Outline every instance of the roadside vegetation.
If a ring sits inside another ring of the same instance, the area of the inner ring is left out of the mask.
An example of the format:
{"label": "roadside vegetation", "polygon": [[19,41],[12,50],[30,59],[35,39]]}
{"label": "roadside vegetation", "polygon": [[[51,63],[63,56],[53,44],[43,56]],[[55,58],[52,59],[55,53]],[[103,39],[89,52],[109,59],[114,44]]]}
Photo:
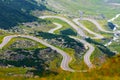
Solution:
{"label": "roadside vegetation", "polygon": [[[89,70],[89,72],[83,73],[79,73],[77,72],[73,73],[64,71],[59,68],[57,68],[56,73],[58,74],[50,73],[52,74],[45,73],[44,75],[40,76],[35,76],[35,75],[31,77],[28,77],[24,76],[28,69],[26,68],[16,68],[18,67],[14,68],[0,68],[1,72],[0,73],[0,79],[8,80],[6,79],[13,80],[22,80],[20,79],[25,80],[23,79],[28,80],[54,80],[52,79],[57,80],[74,80],[72,79],[79,80],[87,80],[85,79],[90,80],[99,80],[97,79],[104,80],[120,80],[120,74],[119,70],[120,71],[119,67],[120,67],[119,63],[120,59],[120,56],[118,55],[113,57],[109,59],[107,59],[107,60],[102,66],[93,70]],[[8,74],[8,72],[10,73],[12,74]],[[17,75],[13,75],[15,74],[17,73]],[[19,75],[19,79],[18,77]],[[6,75],[7,74],[9,75]]]}
{"label": "roadside vegetation", "polygon": [[96,41],[89,38],[86,38],[86,41],[90,43],[96,45],[94,46],[98,46],[96,47],[109,57],[111,57],[115,55],[116,54],[109,49],[109,48],[98,42],[96,42]]}

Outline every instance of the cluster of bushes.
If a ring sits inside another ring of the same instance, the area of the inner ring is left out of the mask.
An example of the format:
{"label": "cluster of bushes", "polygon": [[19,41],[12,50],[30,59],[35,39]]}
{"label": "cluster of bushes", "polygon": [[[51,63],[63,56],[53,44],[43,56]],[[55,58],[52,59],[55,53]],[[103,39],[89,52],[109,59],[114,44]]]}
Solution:
{"label": "cluster of bushes", "polygon": [[80,48],[84,48],[84,45],[82,43],[75,40],[65,35],[51,34],[52,33],[42,32],[37,32],[39,33],[35,36],[39,36],[45,39],[54,39],[60,41],[60,39],[63,39],[65,43],[63,44],[65,45],[69,45],[70,47],[71,48],[72,48],[76,45],[82,47]]}
{"label": "cluster of bushes", "polygon": [[[59,54],[56,54],[58,53],[50,48],[41,49],[37,48],[39,49],[29,50],[23,49],[19,49],[7,50],[2,53],[2,55],[0,52],[0,66],[4,66],[3,65],[5,66],[10,65],[18,67],[33,67],[38,70],[42,72],[45,70],[47,69],[45,68],[49,68],[49,63],[56,58],[60,58]],[[45,57],[48,56],[50,57]],[[48,53],[49,51],[49,55]]]}
{"label": "cluster of bushes", "polygon": [[115,26],[112,22],[108,22],[108,26],[111,27],[109,28],[113,30],[115,27]]}
{"label": "cluster of bushes", "polygon": [[61,31],[60,30],[60,34],[65,35],[69,35],[76,36],[78,34],[71,29],[69,28]]}

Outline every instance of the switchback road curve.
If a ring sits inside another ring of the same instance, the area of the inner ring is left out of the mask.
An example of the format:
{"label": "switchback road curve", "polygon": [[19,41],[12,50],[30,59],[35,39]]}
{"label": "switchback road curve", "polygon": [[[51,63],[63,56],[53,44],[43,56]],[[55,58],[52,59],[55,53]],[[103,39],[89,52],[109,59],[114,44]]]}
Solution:
{"label": "switchback road curve", "polygon": [[9,43],[10,40],[17,37],[21,37],[30,39],[40,43],[46,46],[51,48],[51,49],[55,50],[62,55],[63,58],[61,63],[61,67],[62,69],[67,71],[74,72],[74,70],[69,67],[69,64],[72,59],[67,53],[51,45],[40,39],[33,36],[25,35],[12,35],[8,36],[4,37],[4,38],[1,44],[0,45],[0,49],[1,49],[8,43]]}

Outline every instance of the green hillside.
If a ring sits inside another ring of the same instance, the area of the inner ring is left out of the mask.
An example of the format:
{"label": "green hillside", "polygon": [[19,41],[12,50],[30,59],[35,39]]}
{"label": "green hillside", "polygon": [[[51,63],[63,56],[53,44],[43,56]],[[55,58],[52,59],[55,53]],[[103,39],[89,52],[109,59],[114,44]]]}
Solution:
{"label": "green hillside", "polygon": [[[49,8],[54,9],[52,10],[58,11],[59,9],[59,12],[69,14],[79,15],[79,11],[81,11],[85,12],[86,15],[91,15],[95,14],[93,15],[105,14],[105,16],[110,17],[110,16],[114,16],[115,14],[120,13],[119,8],[115,8],[112,6],[108,5],[108,2],[105,1],[107,0],[46,0],[48,7]],[[118,2],[120,0],[114,0],[114,2]],[[110,2],[113,2],[113,0],[109,1],[111,0],[108,0],[110,4]],[[110,13],[112,14],[109,14]]]}
{"label": "green hillside", "polygon": [[41,11],[42,10],[46,10],[46,7],[42,5],[37,5],[37,3],[33,0],[21,0],[23,1],[19,0],[8,0],[10,1],[6,0],[2,0],[1,2],[0,0],[0,13],[1,11],[0,16],[0,28],[7,29],[8,29],[18,24],[23,22],[27,22],[36,21],[37,19],[37,18],[31,15],[30,12],[37,9]]}

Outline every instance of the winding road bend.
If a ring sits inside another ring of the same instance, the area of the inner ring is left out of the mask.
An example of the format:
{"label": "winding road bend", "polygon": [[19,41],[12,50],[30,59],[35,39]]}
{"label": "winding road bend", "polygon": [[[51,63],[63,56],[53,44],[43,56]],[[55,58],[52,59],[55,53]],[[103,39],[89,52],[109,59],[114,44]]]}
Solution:
{"label": "winding road bend", "polygon": [[96,20],[88,18],[84,18],[81,20],[86,20],[91,22],[95,25],[96,25],[97,28],[101,31],[107,33],[113,33],[115,32],[108,31],[102,28],[102,27]]}
{"label": "winding road bend", "polygon": [[[70,35],[70,37],[75,39],[76,40],[81,42],[85,45],[89,47],[89,49],[84,56],[84,61],[86,65],[90,68],[93,68],[93,65],[90,61],[90,57],[94,50],[94,47],[90,44],[84,40],[78,38],[72,37]],[[70,21],[65,18],[56,16],[41,16],[43,17],[38,17],[43,19],[48,18],[56,18],[62,20],[66,22],[78,32],[78,34],[83,36],[86,37],[88,36],[84,35],[84,32],[82,32],[83,34],[80,33],[78,29],[80,28],[73,23],[72,22],[72,26],[71,24]],[[81,70],[80,72],[85,72]],[[59,25],[60,25],[60,24],[59,23]],[[61,24],[61,26],[62,26],[62,25]],[[76,30],[76,29],[77,29],[78,30]],[[85,71],[86,71],[86,70],[85,69]],[[69,24],[69,23],[70,23],[70,24]]]}
{"label": "winding road bend", "polygon": [[85,34],[83,31],[84,30],[82,30],[76,25],[74,23],[63,17],[57,16],[40,16],[39,18],[45,19],[46,18],[56,18],[61,20],[67,23],[73,28],[75,29],[80,36],[85,37],[89,37],[86,35]]}
{"label": "winding road bend", "polygon": [[[96,25],[97,28],[101,31],[107,33],[120,33],[119,31],[108,31],[102,28],[102,27],[97,21],[93,19],[87,18],[80,19],[81,18],[76,18],[73,20],[76,24],[80,24],[79,23],[79,20],[86,20],[91,22],[95,25]],[[120,15],[120,14],[117,14],[115,17],[107,21],[110,22],[111,22],[118,18]],[[76,20],[78,23],[75,22]]]}
{"label": "winding road bend", "polygon": [[95,39],[99,39],[104,38],[103,36],[92,31],[87,28],[82,24],[79,22],[80,18],[75,18],[77,19],[73,19],[73,22],[80,26],[81,28],[85,30],[89,33],[94,35],[96,36],[91,38]]}
{"label": "winding road bend", "polygon": [[54,33],[54,31],[58,30],[63,27],[62,25],[54,22],[53,24],[57,25],[56,26],[55,28],[49,30],[48,32],[50,33]]}
{"label": "winding road bend", "polygon": [[85,45],[89,47],[89,49],[84,56],[84,61],[87,65],[89,68],[93,68],[93,65],[90,60],[91,52],[92,54],[95,49],[94,46],[90,44],[84,40],[74,37],[70,36],[72,38],[78,41],[83,43]]}
{"label": "winding road bend", "polygon": [[74,70],[69,67],[69,64],[72,59],[67,53],[51,45],[40,39],[33,36],[25,35],[12,35],[8,36],[4,37],[4,38],[1,44],[0,45],[0,49],[2,49],[8,42],[9,44],[9,42],[12,38],[19,37],[27,38],[38,42],[46,46],[51,48],[51,49],[55,50],[62,55],[63,58],[61,64],[61,68],[64,70],[72,72],[76,72]]}
{"label": "winding road bend", "polygon": [[120,16],[120,14],[117,14],[116,16],[109,20],[108,21],[108,22],[112,22]]}
{"label": "winding road bend", "polygon": [[[84,61],[89,68],[93,68],[93,66],[90,60],[91,52],[92,54],[95,49],[94,46],[93,46],[85,41],[81,39],[71,36],[69,36],[69,37],[74,39],[80,42],[89,47],[89,49],[84,56]],[[56,23],[57,27],[50,30],[49,32],[52,31],[51,33],[55,33],[54,32],[53,30],[57,30],[63,27],[62,25],[57,23],[57,25]],[[87,70],[81,70],[78,72],[87,72]]]}

